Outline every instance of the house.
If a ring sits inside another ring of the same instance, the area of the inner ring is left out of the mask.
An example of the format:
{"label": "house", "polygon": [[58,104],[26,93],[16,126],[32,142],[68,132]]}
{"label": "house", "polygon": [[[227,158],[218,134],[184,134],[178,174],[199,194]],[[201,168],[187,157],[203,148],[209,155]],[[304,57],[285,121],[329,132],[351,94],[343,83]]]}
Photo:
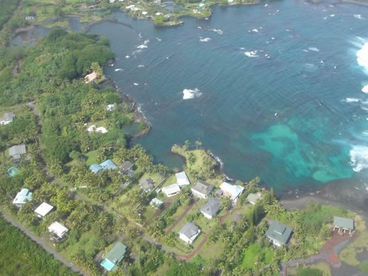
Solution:
{"label": "house", "polygon": [[274,245],[279,247],[286,244],[290,238],[293,230],[292,228],[282,224],[279,222],[275,221],[271,221],[269,224],[269,228],[266,232],[266,236]]}
{"label": "house", "polygon": [[119,169],[119,173],[124,175],[128,175],[131,179],[134,175],[134,171],[133,170],[134,164],[129,161],[125,161],[120,165]]}
{"label": "house", "polygon": [[32,192],[28,191],[30,190],[26,188],[22,188],[20,192],[19,191],[13,200],[13,204],[18,207],[20,207],[26,203],[27,202],[32,200]]}
{"label": "house", "polygon": [[173,184],[162,188],[162,192],[168,197],[171,197],[177,195],[179,192],[180,194],[180,188],[178,184]]}
{"label": "house", "polygon": [[211,219],[217,214],[220,209],[221,205],[221,201],[215,198],[210,198],[206,203],[200,210],[200,211],[207,219]]}
{"label": "house", "polygon": [[194,196],[197,197],[205,199],[210,194],[213,189],[213,187],[212,185],[200,180],[198,180],[195,185],[191,188],[191,190]]}
{"label": "house", "polygon": [[85,76],[84,81],[85,79],[85,83],[87,83],[87,84],[92,82],[96,80],[98,76],[96,72],[94,70],[93,72]]}
{"label": "house", "polygon": [[334,217],[333,222],[334,226],[334,230],[338,230],[339,233],[342,233],[349,232],[350,235],[354,230],[354,220],[350,218],[346,218],[335,216]]}
{"label": "house", "polygon": [[177,182],[177,183],[180,187],[188,185],[190,185],[189,179],[188,178],[185,172],[183,171],[175,174]]}
{"label": "house", "polygon": [[150,178],[146,178],[142,180],[140,180],[139,184],[144,192],[149,192],[153,190],[154,186],[154,181]]}
{"label": "house", "polygon": [[69,230],[65,226],[60,223],[55,221],[48,227],[48,231],[52,234],[53,234],[56,239],[58,240],[62,239]]}
{"label": "house", "polygon": [[26,145],[24,144],[19,144],[21,145],[16,145],[9,148],[9,156],[15,161],[19,161],[22,155],[26,153]]}
{"label": "house", "polygon": [[220,186],[220,188],[223,192],[224,196],[228,197],[234,202],[232,203],[236,203],[237,200],[243,191],[244,189],[245,188],[239,185],[233,185],[226,182],[223,182]]}
{"label": "house", "polygon": [[19,173],[19,169],[14,167],[10,167],[7,171],[7,173],[9,177],[13,177],[17,175]]}
{"label": "house", "polygon": [[43,218],[44,217],[52,211],[54,207],[51,205],[45,202],[44,202],[36,208],[34,212],[36,213],[39,218]]}
{"label": "house", "polygon": [[119,242],[116,242],[113,247],[107,254],[106,256],[101,263],[101,266],[108,271],[111,271],[115,269],[117,265],[121,262],[125,255],[126,251],[126,247],[123,243]]}
{"label": "house", "polygon": [[247,200],[250,204],[255,205],[257,201],[261,199],[262,195],[260,192],[256,192],[258,193],[251,193],[247,196]]}
{"label": "house", "polygon": [[12,123],[15,117],[16,117],[14,113],[10,112],[11,113],[3,113],[5,114],[1,117],[0,118],[0,125],[6,125],[11,123],[11,121]]}
{"label": "house", "polygon": [[199,228],[195,224],[191,223],[186,223],[181,229],[179,232],[179,238],[185,242],[189,244],[192,244],[193,242],[201,232]]}
{"label": "house", "polygon": [[90,165],[89,169],[94,173],[97,173],[102,170],[103,171],[113,170],[117,169],[117,167],[114,162],[110,160],[107,160],[99,164],[94,164]]}
{"label": "house", "polygon": [[163,205],[164,204],[163,201],[162,201],[157,198],[153,198],[150,202],[150,205],[155,208],[161,208]]}

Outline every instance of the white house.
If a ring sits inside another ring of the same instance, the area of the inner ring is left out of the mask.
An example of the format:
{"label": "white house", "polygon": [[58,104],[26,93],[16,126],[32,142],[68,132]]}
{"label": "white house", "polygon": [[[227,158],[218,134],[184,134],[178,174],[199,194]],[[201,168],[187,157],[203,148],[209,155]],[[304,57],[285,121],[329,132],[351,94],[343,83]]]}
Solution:
{"label": "white house", "polygon": [[115,109],[115,104],[109,104],[106,106],[106,110],[109,111],[114,111]]}
{"label": "white house", "polygon": [[189,179],[188,178],[185,172],[183,171],[175,174],[177,182],[177,183],[180,187],[188,185],[190,185]]}
{"label": "white house", "polygon": [[235,204],[237,200],[244,190],[244,187],[243,187],[239,185],[233,185],[226,182],[223,182],[220,186],[220,188],[225,196],[229,197]]}
{"label": "white house", "polygon": [[179,192],[180,194],[180,188],[178,184],[173,184],[162,188],[162,192],[168,197],[171,197],[177,195]]}
{"label": "white house", "polygon": [[69,230],[65,226],[60,223],[55,221],[48,227],[48,231],[52,234],[58,239],[62,239]]}
{"label": "white house", "polygon": [[155,208],[161,208],[162,205],[163,207],[164,202],[158,199],[159,198],[154,198],[150,201],[150,205]]}
{"label": "white house", "polygon": [[11,112],[10,113],[6,113],[1,117],[0,118],[0,125],[6,125],[10,123],[14,120],[15,116],[15,114]]}
{"label": "white house", "polygon": [[34,212],[36,213],[39,218],[43,218],[44,217],[52,211],[54,207],[51,205],[45,202],[44,202],[36,208]]}
{"label": "white house", "polygon": [[185,242],[189,244],[192,244],[195,239],[197,238],[201,231],[200,230],[195,224],[191,223],[186,223],[179,232],[179,238]]}
{"label": "white house", "polygon": [[18,207],[20,207],[26,203],[27,202],[32,200],[32,192],[29,191],[29,189],[24,188],[19,192],[18,192],[16,196],[13,200],[13,204]]}
{"label": "white house", "polygon": [[203,181],[199,180],[198,180],[194,186],[191,189],[192,192],[195,197],[203,198],[203,199],[207,198],[209,194],[210,194],[213,189],[213,186]]}

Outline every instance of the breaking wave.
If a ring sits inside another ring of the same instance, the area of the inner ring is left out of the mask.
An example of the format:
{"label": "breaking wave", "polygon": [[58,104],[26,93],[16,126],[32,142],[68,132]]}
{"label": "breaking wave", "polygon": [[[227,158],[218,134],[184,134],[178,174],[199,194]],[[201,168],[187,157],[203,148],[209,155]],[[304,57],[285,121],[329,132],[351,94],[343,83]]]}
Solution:
{"label": "breaking wave", "polygon": [[186,100],[200,97],[202,94],[198,88],[193,88],[195,89],[184,89],[183,92],[183,100]]}
{"label": "breaking wave", "polygon": [[353,146],[353,147],[350,151],[350,157],[351,165],[353,166],[353,170],[356,172],[359,172],[363,170],[368,168],[368,147],[364,146]]}

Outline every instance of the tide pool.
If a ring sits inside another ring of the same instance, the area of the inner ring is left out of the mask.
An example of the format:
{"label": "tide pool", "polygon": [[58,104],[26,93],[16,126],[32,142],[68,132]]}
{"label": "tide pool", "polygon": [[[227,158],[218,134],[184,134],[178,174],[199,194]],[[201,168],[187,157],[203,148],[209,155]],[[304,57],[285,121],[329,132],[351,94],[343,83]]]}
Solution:
{"label": "tide pool", "polygon": [[158,160],[171,167],[181,167],[181,160],[169,153],[172,144],[201,140],[204,146],[221,158],[225,165],[225,172],[232,177],[248,180],[259,175],[265,185],[274,187],[279,194],[292,189],[314,189],[327,182],[358,177],[365,177],[368,160],[364,152],[368,152],[368,97],[364,88],[368,83],[367,59],[368,23],[368,8],[363,6],[325,2],[317,4],[301,1],[288,1],[284,0],[251,6],[215,7],[213,16],[208,20],[185,19],[184,25],[173,28],[156,28],[148,21],[133,19],[120,12],[112,14],[116,22],[102,22],[91,27],[90,32],[108,37],[116,57],[115,66],[106,68],[107,75],[115,81],[121,90],[134,98],[152,124],[152,132],[136,141],[144,146]]}

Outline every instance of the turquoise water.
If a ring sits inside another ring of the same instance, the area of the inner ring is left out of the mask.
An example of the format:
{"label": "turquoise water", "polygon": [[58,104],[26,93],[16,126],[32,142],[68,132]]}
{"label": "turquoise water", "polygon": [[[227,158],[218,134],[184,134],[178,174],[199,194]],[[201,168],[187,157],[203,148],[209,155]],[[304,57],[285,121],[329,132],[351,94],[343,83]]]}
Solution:
{"label": "turquoise water", "polygon": [[[111,41],[111,48],[116,54],[116,64],[106,69],[108,74],[124,92],[134,97],[153,126],[151,133],[137,141],[145,147],[159,160],[172,167],[180,166],[179,160],[169,153],[171,145],[189,140],[201,140],[206,148],[210,149],[224,161],[226,174],[245,180],[258,175],[266,185],[274,187],[280,194],[292,188],[313,189],[324,183],[337,180],[365,176],[368,165],[368,123],[367,119],[368,95],[360,91],[368,81],[367,72],[357,62],[357,52],[368,40],[368,8],[349,4],[312,4],[301,1],[276,1],[253,6],[215,7],[213,16],[208,20],[185,19],[184,25],[173,28],[155,28],[150,21],[133,20],[120,12],[113,15],[120,23],[105,22],[92,26],[91,32],[107,36]],[[195,90],[193,99],[183,100],[183,89]]]}

